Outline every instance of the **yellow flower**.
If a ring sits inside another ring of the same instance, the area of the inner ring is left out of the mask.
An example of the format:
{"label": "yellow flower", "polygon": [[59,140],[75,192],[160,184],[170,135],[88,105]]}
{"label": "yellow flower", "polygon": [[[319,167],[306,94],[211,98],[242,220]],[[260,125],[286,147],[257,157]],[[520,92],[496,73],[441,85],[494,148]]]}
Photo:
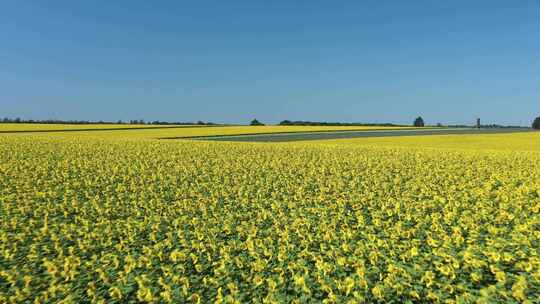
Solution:
{"label": "yellow flower", "polygon": [[426,271],[423,277],[422,278],[422,283],[423,281],[428,288],[432,286],[433,282],[434,278],[435,280],[435,275],[434,273],[430,271]]}
{"label": "yellow flower", "polygon": [[476,282],[477,283],[481,281],[482,280],[482,276],[481,274],[476,272],[472,272],[470,275],[472,281]]}
{"label": "yellow flower", "polygon": [[409,292],[409,295],[413,298],[419,300],[420,298],[420,296],[417,291],[413,290]]}
{"label": "yellow flower", "polygon": [[384,299],[384,294],[383,289],[380,285],[376,285],[375,287],[371,289],[371,292],[376,299],[380,300]]}
{"label": "yellow flower", "polygon": [[410,250],[410,256],[413,257],[418,256],[419,254],[419,252],[417,248],[416,247],[412,247]]}
{"label": "yellow flower", "polygon": [[350,292],[354,289],[355,285],[355,280],[353,278],[349,277],[347,277],[344,281],[345,292],[347,296],[348,296]]}
{"label": "yellow flower", "polygon": [[196,293],[195,293],[191,295],[190,300],[193,303],[199,304],[201,301],[200,296]]}
{"label": "yellow flower", "polygon": [[263,278],[259,275],[257,275],[259,274],[255,275],[253,279],[253,283],[255,284],[255,287],[257,287],[263,284],[264,282]]}
{"label": "yellow flower", "polygon": [[146,287],[139,287],[138,291],[137,292],[137,299],[142,302],[152,302],[154,299],[153,295],[150,289]]}
{"label": "yellow flower", "polygon": [[121,290],[117,287],[110,287],[108,291],[112,298],[117,300],[121,300],[122,298],[122,294]]}
{"label": "yellow flower", "polygon": [[506,277],[505,273],[501,271],[497,271],[495,274],[496,279],[499,283],[503,283],[503,285],[506,281]]}
{"label": "yellow flower", "polygon": [[160,291],[160,295],[164,302],[171,303],[172,301],[172,295],[171,291],[167,289],[161,292]]}
{"label": "yellow flower", "polygon": [[526,301],[527,299],[526,292],[528,285],[526,277],[522,275],[520,275],[515,283],[513,284],[512,289],[512,296],[516,299],[520,301]]}
{"label": "yellow flower", "polygon": [[304,292],[309,294],[311,291],[307,285],[305,281],[305,280],[304,276],[296,274],[293,277],[294,284]]}

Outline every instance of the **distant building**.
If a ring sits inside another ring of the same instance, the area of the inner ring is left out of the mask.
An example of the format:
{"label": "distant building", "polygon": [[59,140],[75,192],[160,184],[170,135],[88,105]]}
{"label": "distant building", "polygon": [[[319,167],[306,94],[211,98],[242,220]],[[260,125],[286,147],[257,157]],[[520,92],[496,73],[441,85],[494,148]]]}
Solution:
{"label": "distant building", "polygon": [[477,118],[476,126],[479,130],[481,126],[480,118]]}

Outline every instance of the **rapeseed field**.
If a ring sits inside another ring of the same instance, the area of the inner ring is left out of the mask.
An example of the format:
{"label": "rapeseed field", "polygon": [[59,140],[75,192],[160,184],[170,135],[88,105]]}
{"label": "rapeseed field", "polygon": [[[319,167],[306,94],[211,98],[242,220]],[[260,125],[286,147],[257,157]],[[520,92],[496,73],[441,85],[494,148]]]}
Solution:
{"label": "rapeseed field", "polygon": [[0,132],[41,131],[50,131],[73,130],[89,130],[118,129],[147,128],[181,127],[185,126],[192,127],[191,125],[158,125],[136,124],[51,124],[45,123],[41,124],[31,123],[0,123]]}
{"label": "rapeseed field", "polygon": [[540,151],[540,132],[520,132],[511,134],[481,134],[467,135],[469,134],[453,135],[421,136],[393,137],[378,137],[349,139],[323,140],[317,141],[317,143],[328,145],[337,145],[341,146],[348,145],[353,145],[387,147],[415,147],[432,148],[441,149],[439,148],[458,150],[484,150],[529,151]]}
{"label": "rapeseed field", "polygon": [[243,303],[247,302],[266,303],[537,303],[540,295],[540,149],[532,144],[523,149],[521,145],[540,138],[538,132],[527,135],[506,134],[501,137],[481,136],[483,142],[472,150],[470,142],[449,145],[447,136],[430,136],[435,144],[425,149],[420,143],[428,138],[377,139],[273,144],[144,139],[148,131],[137,131],[142,136],[117,140],[114,136],[78,135],[0,135],[0,303]]}

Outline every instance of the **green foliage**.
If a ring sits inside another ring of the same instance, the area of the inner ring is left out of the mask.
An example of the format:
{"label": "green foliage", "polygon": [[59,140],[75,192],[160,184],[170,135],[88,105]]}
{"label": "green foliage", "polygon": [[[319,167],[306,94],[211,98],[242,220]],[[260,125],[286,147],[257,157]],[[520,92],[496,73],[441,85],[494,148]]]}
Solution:
{"label": "green foliage", "polygon": [[263,126],[265,125],[256,119],[253,119],[250,123],[251,126]]}
{"label": "green foliage", "polygon": [[377,126],[382,127],[400,127],[401,125],[394,124],[390,123],[359,123],[337,122],[333,122],[301,121],[296,121],[284,120],[279,123],[280,126],[369,126],[373,127]]}
{"label": "green foliage", "polygon": [[537,117],[534,121],[532,125],[532,128],[536,130],[540,130],[540,117]]}
{"label": "green foliage", "polygon": [[424,121],[422,117],[417,117],[414,121],[413,126],[416,127],[424,127]]}

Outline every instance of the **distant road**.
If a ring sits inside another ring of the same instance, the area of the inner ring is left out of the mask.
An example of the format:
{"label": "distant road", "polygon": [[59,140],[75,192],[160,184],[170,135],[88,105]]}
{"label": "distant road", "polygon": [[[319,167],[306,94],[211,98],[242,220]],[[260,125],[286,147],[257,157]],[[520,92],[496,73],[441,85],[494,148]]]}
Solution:
{"label": "distant road", "polygon": [[245,135],[215,136],[211,137],[193,137],[190,139],[200,140],[223,141],[246,142],[287,142],[300,141],[323,140],[357,138],[368,137],[386,137],[409,136],[443,135],[466,134],[490,134],[507,133],[530,132],[535,130],[524,128],[499,128],[477,129],[473,128],[437,129],[420,129],[390,130],[346,131],[332,132],[312,132],[284,133]]}

